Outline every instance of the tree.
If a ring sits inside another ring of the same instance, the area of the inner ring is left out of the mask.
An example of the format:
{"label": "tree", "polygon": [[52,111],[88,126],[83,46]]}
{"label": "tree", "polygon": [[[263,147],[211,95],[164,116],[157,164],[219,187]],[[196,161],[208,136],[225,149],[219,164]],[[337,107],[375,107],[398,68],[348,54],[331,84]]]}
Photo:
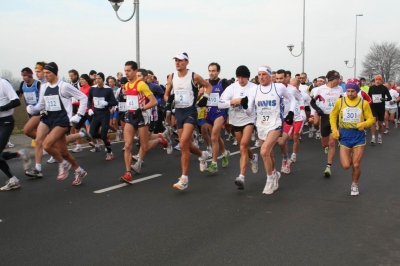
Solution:
{"label": "tree", "polygon": [[363,70],[361,75],[371,78],[376,75],[381,75],[387,81],[394,79],[399,76],[400,72],[400,50],[397,46],[397,43],[391,42],[393,43],[384,42],[381,44],[373,43],[370,48],[369,53],[365,57],[365,58],[362,62]]}
{"label": "tree", "polygon": [[18,78],[14,78],[12,72],[8,70],[2,70],[1,73],[0,77],[4,79],[7,79],[11,84],[14,89],[15,90],[17,91],[18,90],[20,85],[22,81],[22,79]]}

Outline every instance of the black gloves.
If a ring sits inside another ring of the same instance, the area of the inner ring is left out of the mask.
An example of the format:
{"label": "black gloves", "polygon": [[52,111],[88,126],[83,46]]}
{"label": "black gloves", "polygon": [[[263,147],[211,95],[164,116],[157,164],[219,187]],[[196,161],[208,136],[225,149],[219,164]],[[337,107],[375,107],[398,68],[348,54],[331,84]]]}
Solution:
{"label": "black gloves", "polygon": [[204,107],[206,106],[208,101],[208,97],[204,96],[197,102],[197,106],[200,107]]}
{"label": "black gloves", "polygon": [[316,111],[319,116],[325,115],[324,114],[324,113],[322,109],[321,108],[317,108]]}
{"label": "black gloves", "polygon": [[293,124],[294,114],[292,111],[289,111],[288,114],[285,119],[286,124],[291,125]]}
{"label": "black gloves", "polygon": [[142,113],[143,109],[142,107],[140,108],[139,108],[132,114],[132,118],[136,119],[137,118],[138,118],[141,113]]}
{"label": "black gloves", "polygon": [[385,102],[387,100],[384,98],[379,99],[382,101],[380,102]]}
{"label": "black gloves", "polygon": [[245,110],[248,109],[248,98],[246,95],[245,97],[241,99],[241,105]]}
{"label": "black gloves", "polygon": [[172,104],[172,103],[174,100],[174,94],[172,94],[168,96],[167,104],[168,102],[168,104]]}

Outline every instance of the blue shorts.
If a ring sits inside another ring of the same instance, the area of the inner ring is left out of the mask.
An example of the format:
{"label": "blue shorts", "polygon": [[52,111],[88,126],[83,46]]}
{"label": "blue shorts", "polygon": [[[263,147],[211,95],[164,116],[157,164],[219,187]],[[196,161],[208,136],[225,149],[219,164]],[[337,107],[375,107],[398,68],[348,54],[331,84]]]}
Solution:
{"label": "blue shorts", "polygon": [[343,146],[349,149],[360,146],[364,146],[366,143],[366,136],[364,131],[363,130],[361,131],[357,129],[339,129],[340,136],[339,138],[339,142],[340,146]]}
{"label": "blue shorts", "polygon": [[47,116],[41,116],[40,121],[49,127],[50,127],[50,125],[49,120]]}
{"label": "blue shorts", "polygon": [[119,112],[115,111],[114,113],[110,113],[110,120],[113,119],[117,119],[118,121],[119,117]]}
{"label": "blue shorts", "polygon": [[207,115],[206,120],[205,118],[206,122],[207,123],[213,126],[216,119],[220,118],[218,117],[223,117],[224,119],[224,121],[226,121],[227,115],[225,111],[226,110],[219,110],[216,112],[209,112]]}
{"label": "blue shorts", "polygon": [[197,125],[199,126],[203,126],[201,125],[205,124],[205,119],[202,118],[197,120]]}
{"label": "blue shorts", "polygon": [[196,107],[192,106],[193,107],[183,108],[176,108],[175,110],[175,114],[177,127],[178,129],[182,129],[184,125],[184,124],[188,123],[193,125],[196,126],[197,124],[197,118],[198,116]]}
{"label": "blue shorts", "polygon": [[85,125],[90,125],[90,121],[88,120],[86,120],[85,123]]}

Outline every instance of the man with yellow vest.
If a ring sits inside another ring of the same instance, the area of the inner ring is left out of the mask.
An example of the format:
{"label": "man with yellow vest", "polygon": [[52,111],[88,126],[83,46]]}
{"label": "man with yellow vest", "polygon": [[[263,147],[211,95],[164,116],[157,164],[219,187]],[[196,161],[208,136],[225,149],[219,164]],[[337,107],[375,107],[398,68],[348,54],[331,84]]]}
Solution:
{"label": "man with yellow vest", "polygon": [[346,96],[338,99],[335,103],[334,108],[330,114],[330,122],[332,130],[332,137],[339,140],[340,150],[340,160],[343,168],[348,169],[353,165],[351,195],[355,196],[359,195],[358,182],[361,172],[360,165],[366,142],[366,137],[364,129],[371,127],[374,122],[374,120],[369,103],[358,96],[358,92],[360,91],[360,83],[358,79],[348,79],[346,86]]}

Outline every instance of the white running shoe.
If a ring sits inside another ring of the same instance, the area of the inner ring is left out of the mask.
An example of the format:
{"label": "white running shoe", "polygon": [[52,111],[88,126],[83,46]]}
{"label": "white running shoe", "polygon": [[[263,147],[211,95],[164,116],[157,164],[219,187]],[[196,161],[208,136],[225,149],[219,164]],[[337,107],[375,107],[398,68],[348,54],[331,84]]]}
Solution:
{"label": "white running shoe", "polygon": [[9,141],[8,141],[7,146],[8,148],[12,148],[16,146],[13,144]]}
{"label": "white running shoe", "polygon": [[68,162],[66,166],[64,166],[61,164],[59,164],[59,173],[57,177],[57,181],[59,181],[63,180],[67,178],[69,174],[69,169],[71,168],[71,164]]}
{"label": "white running shoe", "polygon": [[47,160],[47,163],[50,164],[56,163],[56,161],[52,156],[48,159],[50,160]]}
{"label": "white running shoe", "polygon": [[310,129],[309,131],[308,138],[313,138],[314,134],[314,132]]}
{"label": "white running shoe", "polygon": [[211,159],[212,157],[212,149],[211,145],[208,149],[207,147],[208,155],[208,159]]}
{"label": "white running shoe", "polygon": [[274,177],[274,191],[276,191],[279,187],[279,180],[281,176],[281,173],[277,172],[276,173]]}
{"label": "white running shoe", "polygon": [[179,151],[181,150],[179,143],[172,149]]}
{"label": "white running shoe", "polygon": [[134,165],[131,165],[131,169],[135,171],[136,173],[140,173],[141,167],[141,162],[140,164],[138,160]]}
{"label": "white running shoe", "polygon": [[121,141],[122,139],[122,130],[117,130],[116,134],[115,141]]}
{"label": "white running shoe", "polygon": [[173,185],[173,188],[180,190],[183,190],[187,188],[188,186],[188,179],[184,178],[181,176],[179,179],[179,181]]}
{"label": "white running shoe", "polygon": [[275,180],[271,180],[273,181],[267,181],[264,189],[262,193],[263,194],[272,194],[274,191],[275,190],[274,187]]}
{"label": "white running shoe", "polygon": [[287,167],[288,161],[284,159],[283,158],[282,163],[281,172],[285,174],[287,174]]}
{"label": "white running shoe", "polygon": [[10,181],[14,178],[12,178],[10,179],[5,182],[5,186],[1,187],[0,190],[1,191],[7,191],[19,188],[20,186],[18,178],[16,181]]}
{"label": "white running shoe", "polygon": [[237,146],[237,143],[238,145],[236,138],[232,144],[233,146]]}
{"label": "white running shoe", "polygon": [[296,154],[292,154],[290,160],[292,160],[294,164],[294,161],[295,163],[297,158],[295,157],[297,157]]}
{"label": "white running shoe", "polygon": [[319,130],[317,131],[316,132],[315,137],[317,140],[321,139],[321,137],[320,130]]}
{"label": "white running shoe", "polygon": [[243,177],[238,176],[235,180],[235,184],[237,187],[237,189],[242,190],[244,190],[244,186],[245,178]]}
{"label": "white running shoe", "polygon": [[83,151],[82,147],[77,146],[73,149],[72,150],[73,153],[78,153]]}
{"label": "white running shoe", "polygon": [[255,147],[260,147],[260,145],[259,140],[256,140],[254,146]]}
{"label": "white running shoe", "polygon": [[258,165],[258,154],[254,154],[253,157],[254,158],[250,161],[251,165],[251,169],[254,174],[258,173],[259,168]]}
{"label": "white running shoe", "polygon": [[351,189],[351,196],[357,196],[359,195],[359,191],[358,186],[352,184]]}
{"label": "white running shoe", "polygon": [[30,153],[28,149],[23,149],[19,151],[20,156],[23,164],[23,168],[25,171],[29,170],[31,162],[30,155]]}
{"label": "white running shoe", "polygon": [[200,171],[203,172],[207,170],[207,163],[208,155],[209,157],[208,151],[202,151],[202,155],[199,159],[200,163]]}

